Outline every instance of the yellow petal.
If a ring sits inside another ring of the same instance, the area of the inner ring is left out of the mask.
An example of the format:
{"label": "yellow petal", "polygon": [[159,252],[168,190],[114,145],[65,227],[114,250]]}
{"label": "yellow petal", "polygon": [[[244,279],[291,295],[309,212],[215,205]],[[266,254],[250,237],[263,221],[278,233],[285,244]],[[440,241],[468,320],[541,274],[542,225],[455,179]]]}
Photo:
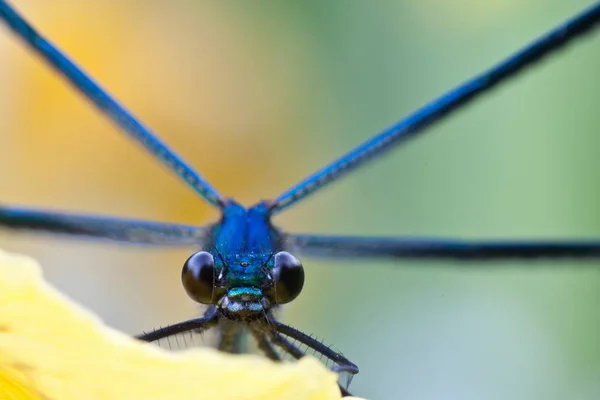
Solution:
{"label": "yellow petal", "polygon": [[59,400],[80,399],[144,399],[339,399],[340,395],[336,383],[338,377],[312,357],[306,357],[298,362],[278,364],[257,355],[232,356],[207,348],[196,348],[177,353],[171,353],[151,345],[139,342],[102,324],[100,320],[70,301],[42,280],[41,270],[31,258],[9,254],[0,250],[0,399],[54,399]]}

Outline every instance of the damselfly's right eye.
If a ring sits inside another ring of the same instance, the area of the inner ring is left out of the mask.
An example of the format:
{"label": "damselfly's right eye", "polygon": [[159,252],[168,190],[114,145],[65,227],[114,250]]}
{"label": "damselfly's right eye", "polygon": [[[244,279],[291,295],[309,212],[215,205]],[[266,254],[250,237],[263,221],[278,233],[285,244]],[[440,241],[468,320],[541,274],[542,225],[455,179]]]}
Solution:
{"label": "damselfly's right eye", "polygon": [[204,304],[214,304],[216,301],[214,296],[216,279],[216,270],[214,264],[214,259],[212,255],[205,251],[194,253],[185,263],[182,272],[182,283],[189,297],[198,302]]}

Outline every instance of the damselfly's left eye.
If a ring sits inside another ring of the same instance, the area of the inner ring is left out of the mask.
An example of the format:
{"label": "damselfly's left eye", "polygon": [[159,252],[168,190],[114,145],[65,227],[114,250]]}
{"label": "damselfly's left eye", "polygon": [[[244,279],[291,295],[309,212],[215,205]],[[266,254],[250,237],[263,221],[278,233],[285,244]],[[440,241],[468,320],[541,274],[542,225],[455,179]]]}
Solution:
{"label": "damselfly's left eye", "polygon": [[203,304],[213,304],[216,302],[214,294],[215,290],[216,274],[213,255],[205,251],[201,251],[192,255],[185,263],[182,272],[182,283],[188,295],[194,300]]}
{"label": "damselfly's left eye", "polygon": [[275,303],[280,304],[287,303],[295,299],[300,293],[303,287],[304,281],[304,272],[303,267],[300,261],[290,253],[283,251],[276,253],[274,260],[273,278],[274,280],[274,289]]}

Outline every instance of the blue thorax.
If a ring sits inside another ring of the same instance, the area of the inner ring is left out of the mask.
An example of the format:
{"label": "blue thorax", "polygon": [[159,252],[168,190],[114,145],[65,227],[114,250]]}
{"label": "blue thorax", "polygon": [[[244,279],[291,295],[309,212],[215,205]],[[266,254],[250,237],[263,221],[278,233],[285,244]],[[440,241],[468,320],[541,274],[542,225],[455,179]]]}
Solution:
{"label": "blue thorax", "polygon": [[215,226],[213,231],[214,249],[206,249],[213,254],[218,272],[227,288],[244,287],[264,288],[270,284],[269,272],[272,268],[274,253],[280,250],[281,246],[279,233],[270,225],[268,210],[264,203],[260,203],[248,209],[232,201],[224,208],[222,220]]}

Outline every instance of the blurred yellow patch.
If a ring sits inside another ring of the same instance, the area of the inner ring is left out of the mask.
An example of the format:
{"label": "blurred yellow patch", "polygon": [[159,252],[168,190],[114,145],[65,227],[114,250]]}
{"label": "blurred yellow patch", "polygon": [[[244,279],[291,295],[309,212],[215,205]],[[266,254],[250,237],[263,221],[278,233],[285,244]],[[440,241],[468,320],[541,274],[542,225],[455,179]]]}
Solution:
{"label": "blurred yellow patch", "polygon": [[121,333],[104,326],[97,318],[70,301],[43,281],[40,269],[34,261],[26,257],[8,254],[0,250],[0,399],[54,399],[58,400],[81,399],[204,399],[336,399],[340,397],[336,382],[337,377],[314,359],[307,357],[296,363],[276,364],[258,356],[232,356],[210,349],[192,349],[178,353],[169,353],[151,345],[138,342]]}

